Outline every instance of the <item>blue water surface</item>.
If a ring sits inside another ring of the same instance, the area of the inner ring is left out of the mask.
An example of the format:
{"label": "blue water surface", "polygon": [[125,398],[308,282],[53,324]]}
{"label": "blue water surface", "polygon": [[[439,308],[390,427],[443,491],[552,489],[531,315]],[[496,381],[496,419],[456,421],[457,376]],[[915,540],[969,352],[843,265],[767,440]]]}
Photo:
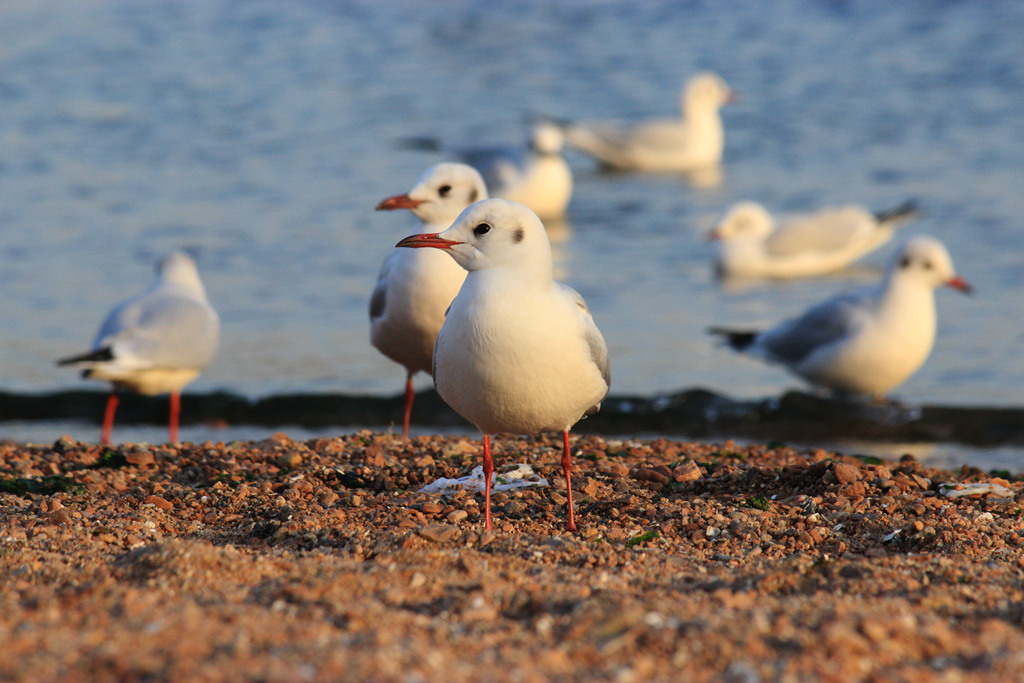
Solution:
{"label": "blue water surface", "polygon": [[114,303],[148,285],[157,257],[180,246],[193,250],[224,329],[223,349],[191,390],[224,389],[255,397],[284,391],[398,393],[405,373],[369,346],[366,307],[380,262],[414,223],[408,215],[373,212],[379,199],[409,189],[422,171],[443,156],[400,148],[402,137],[432,135],[451,145],[516,143],[525,137],[524,114],[535,111],[565,118],[631,118],[676,112],[682,82],[698,69],[714,69],[742,94],[740,102],[724,110],[726,149],[721,182],[705,186],[680,177],[599,173],[585,156],[570,154],[577,185],[567,225],[554,235],[559,274],[585,296],[611,348],[614,393],[647,395],[699,385],[739,397],[760,397],[803,386],[787,373],[717,348],[704,331],[710,324],[767,325],[802,310],[820,298],[877,279],[893,247],[871,255],[858,268],[829,279],[726,288],[714,281],[704,234],[732,202],[753,198],[782,213],[853,201],[879,210],[915,197],[924,212],[905,234],[930,233],[946,242],[961,275],[977,287],[973,298],[946,289],[937,292],[940,323],[936,348],[924,368],[893,394],[903,401],[967,405],[1020,405],[1024,375],[1024,261],[1021,248],[1024,190],[1024,4],[1017,2],[558,2],[402,2],[49,0],[0,5],[0,389],[39,392],[81,386],[76,373],[54,367],[53,359],[87,349],[100,320]]}

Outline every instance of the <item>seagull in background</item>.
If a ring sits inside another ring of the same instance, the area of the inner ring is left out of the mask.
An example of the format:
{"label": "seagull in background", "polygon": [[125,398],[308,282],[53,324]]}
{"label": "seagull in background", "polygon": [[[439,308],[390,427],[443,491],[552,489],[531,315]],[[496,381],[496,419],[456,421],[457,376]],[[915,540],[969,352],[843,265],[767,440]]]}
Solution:
{"label": "seagull in background", "polygon": [[605,122],[585,122],[563,125],[566,144],[595,158],[602,165],[613,170],[664,172],[691,172],[716,167],[720,164],[724,146],[724,128],[718,111],[722,106],[736,101],[737,97],[720,76],[710,72],[702,72],[692,77],[683,88],[680,119],[654,119],[628,126]]}
{"label": "seagull in background", "polygon": [[564,139],[562,131],[556,124],[541,120],[533,125],[528,143],[525,148],[519,147],[490,149],[464,150],[458,152],[463,161],[478,169],[484,178],[492,196],[522,203],[528,207],[544,221],[563,219],[572,196],[573,180],[570,168],[563,155]]}
{"label": "seagull in background", "polygon": [[881,282],[874,286],[832,298],[810,309],[802,315],[762,332],[712,328],[709,332],[720,336],[733,348],[770,362],[780,364],[817,386],[842,394],[866,394],[883,401],[888,391],[902,383],[920,368],[932,350],[936,329],[935,287],[946,285],[970,294],[971,287],[956,274],[948,251],[939,240],[925,236],[917,236],[908,240],[896,255]]}
{"label": "seagull in background", "polygon": [[761,204],[749,200],[734,205],[719,224],[708,234],[709,239],[719,243],[715,269],[720,276],[747,278],[791,278],[816,276],[839,270],[891,240],[895,230],[917,212],[916,202],[908,201],[888,211],[873,213],[863,207],[854,205],[826,208],[813,213],[794,216],[778,225]]}
{"label": "seagull in background", "polygon": [[558,222],[564,219],[571,198],[573,187],[572,172],[563,155],[564,137],[560,124],[539,117],[532,126],[527,144],[514,146],[447,148],[439,139],[432,137],[405,137],[398,143],[402,148],[445,153],[475,168],[481,173],[491,197],[498,197],[525,204],[544,221]]}
{"label": "seagull in background", "polygon": [[57,364],[81,368],[83,377],[109,381],[112,386],[105,411],[101,444],[109,444],[115,412],[119,402],[118,391],[124,389],[147,395],[170,393],[169,442],[177,442],[181,390],[198,376],[214,356],[219,343],[220,325],[218,316],[210,304],[193,259],[183,252],[174,252],[159,262],[157,279],[148,290],[115,306],[103,322],[90,352],[59,360]]}
{"label": "seagull in background", "polygon": [[532,434],[561,430],[563,438],[562,464],[568,500],[568,531],[575,531],[571,479],[570,428],[582,418],[598,411],[610,388],[610,369],[606,344],[582,298],[573,288],[554,280],[550,244],[542,222],[526,205],[492,198],[467,208],[450,228],[440,233],[413,235],[398,242],[397,247],[432,248],[447,253],[468,273],[437,337],[433,358],[433,379],[439,395],[454,409],[482,432],[485,485],[485,529],[491,529],[490,494],[494,469],[489,435],[500,433]]}
{"label": "seagull in background", "polygon": [[[383,262],[369,304],[371,344],[390,359],[404,366],[407,372],[404,401],[403,438],[407,438],[414,394],[412,379],[416,371],[431,372],[434,343],[444,321],[445,312],[465,279],[465,270],[439,252],[395,250]],[[458,163],[442,163],[429,168],[409,192],[387,198],[378,204],[377,210],[409,209],[421,222],[417,231],[430,230],[439,231],[447,228],[466,207],[479,200],[488,198],[486,186],[480,174],[469,165]]]}

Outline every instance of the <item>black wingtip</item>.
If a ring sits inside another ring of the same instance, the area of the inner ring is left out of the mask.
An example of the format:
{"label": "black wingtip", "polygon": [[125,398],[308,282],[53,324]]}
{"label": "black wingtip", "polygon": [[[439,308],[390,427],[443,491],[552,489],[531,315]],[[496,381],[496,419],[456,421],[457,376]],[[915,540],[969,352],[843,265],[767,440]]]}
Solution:
{"label": "black wingtip", "polygon": [[401,138],[395,142],[395,146],[399,149],[428,152],[438,152],[442,151],[442,142],[437,138],[426,136],[412,136]]}
{"label": "black wingtip", "polygon": [[899,205],[887,210],[877,212],[874,214],[876,219],[880,224],[902,219],[918,213],[920,209],[918,202],[913,199],[908,199]]}
{"label": "black wingtip", "polygon": [[726,344],[738,351],[742,351],[749,347],[755,340],[759,333],[756,331],[747,331],[731,330],[726,328],[712,327],[707,329],[710,334],[721,337]]}
{"label": "black wingtip", "polygon": [[112,347],[105,347],[100,349],[84,354],[57,360],[56,363],[59,366],[71,365],[83,362],[103,362],[113,360]]}

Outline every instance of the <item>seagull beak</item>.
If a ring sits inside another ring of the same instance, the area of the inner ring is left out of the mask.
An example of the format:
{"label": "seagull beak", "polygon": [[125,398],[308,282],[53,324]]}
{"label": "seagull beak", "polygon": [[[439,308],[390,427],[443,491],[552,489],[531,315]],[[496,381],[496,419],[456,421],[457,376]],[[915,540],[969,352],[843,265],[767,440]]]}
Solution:
{"label": "seagull beak", "polygon": [[721,241],[722,235],[720,228],[716,226],[716,227],[706,233],[705,237],[705,241],[708,242]]}
{"label": "seagull beak", "polygon": [[411,198],[406,194],[389,197],[383,200],[376,206],[376,210],[414,209],[426,201],[424,200],[416,200]]}
{"label": "seagull beak", "polygon": [[945,284],[962,292],[969,295],[973,292],[973,287],[959,276],[955,276],[943,284]]}
{"label": "seagull beak", "polygon": [[396,244],[396,247],[406,247],[415,248],[430,247],[442,249],[451,249],[454,245],[464,244],[462,242],[440,238],[438,233],[427,233],[414,235],[404,238]]}
{"label": "seagull beak", "polygon": [[738,91],[733,89],[729,89],[725,100],[725,104],[730,105],[736,104],[741,101],[741,96]]}

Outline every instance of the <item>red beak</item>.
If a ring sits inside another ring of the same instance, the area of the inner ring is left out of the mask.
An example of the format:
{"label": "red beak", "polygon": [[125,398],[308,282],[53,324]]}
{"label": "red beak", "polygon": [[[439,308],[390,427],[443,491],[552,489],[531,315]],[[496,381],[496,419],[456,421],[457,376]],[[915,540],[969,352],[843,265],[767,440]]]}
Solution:
{"label": "red beak", "polygon": [[741,96],[739,92],[733,89],[730,89],[726,98],[725,104],[732,105],[736,104],[741,101]]}
{"label": "red beak", "polygon": [[953,278],[945,282],[946,285],[961,291],[966,294],[971,294],[973,291],[973,287],[959,276],[954,276]]}
{"label": "red beak", "polygon": [[705,235],[705,241],[710,242],[717,241],[721,241],[721,233],[720,228],[716,227],[711,230]]}
{"label": "red beak", "polygon": [[412,209],[417,207],[426,201],[412,199],[406,194],[389,197],[383,200],[376,206],[376,210]]}
{"label": "red beak", "polygon": [[396,247],[406,247],[415,248],[430,247],[442,249],[449,249],[456,245],[463,244],[463,242],[456,241],[440,238],[437,233],[430,233],[426,234],[419,234],[406,237],[396,244]]}

